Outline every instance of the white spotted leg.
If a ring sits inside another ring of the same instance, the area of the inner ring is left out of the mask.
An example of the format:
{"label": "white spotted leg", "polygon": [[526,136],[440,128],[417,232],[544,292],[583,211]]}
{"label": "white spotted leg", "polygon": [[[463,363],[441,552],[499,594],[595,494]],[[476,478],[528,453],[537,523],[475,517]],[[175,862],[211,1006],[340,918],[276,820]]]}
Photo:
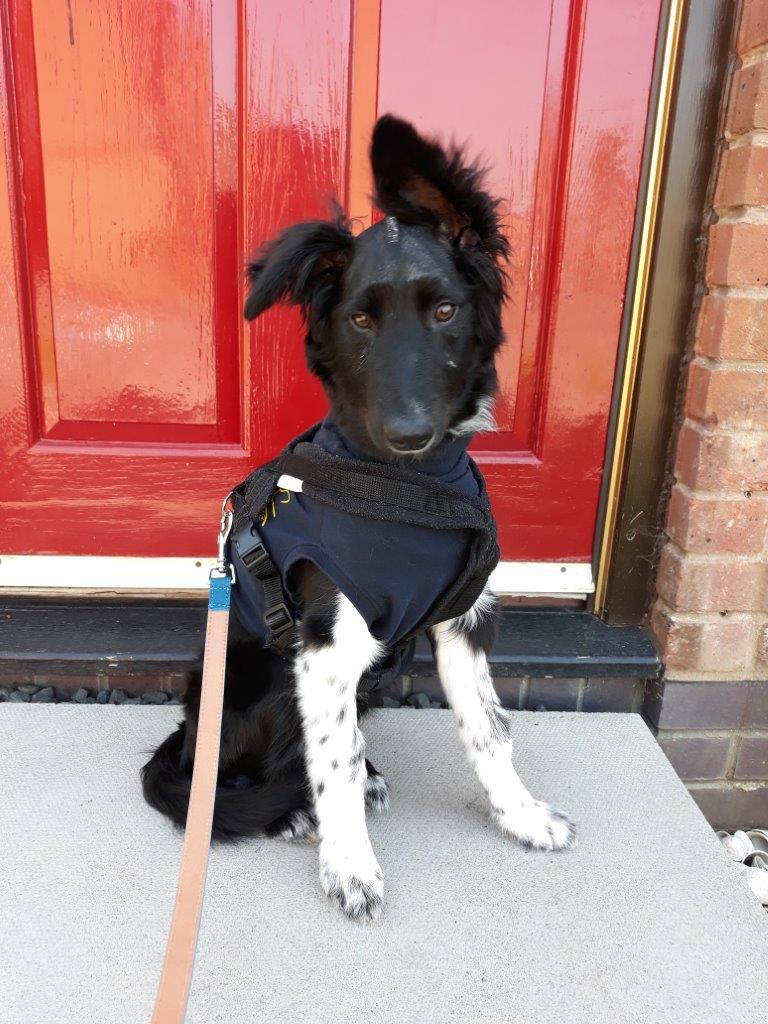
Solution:
{"label": "white spotted leg", "polygon": [[507,714],[500,706],[493,685],[485,653],[473,640],[473,632],[482,609],[477,614],[472,611],[465,616],[433,627],[432,632],[439,677],[455,716],[468,757],[489,800],[494,819],[502,831],[525,845],[542,850],[561,850],[576,846],[575,829],[565,814],[534,798],[523,783],[513,765]]}
{"label": "white spotted leg", "polygon": [[346,914],[353,918],[376,919],[382,910],[383,878],[369,839],[365,818],[365,786],[367,776],[363,738],[357,724],[356,691],[360,676],[381,654],[381,646],[370,634],[362,617],[343,595],[337,595],[337,610],[330,642],[305,646],[297,655],[295,666],[296,685],[305,741],[307,768],[313,791],[320,843],[319,852],[321,884],[327,895],[337,901]]}

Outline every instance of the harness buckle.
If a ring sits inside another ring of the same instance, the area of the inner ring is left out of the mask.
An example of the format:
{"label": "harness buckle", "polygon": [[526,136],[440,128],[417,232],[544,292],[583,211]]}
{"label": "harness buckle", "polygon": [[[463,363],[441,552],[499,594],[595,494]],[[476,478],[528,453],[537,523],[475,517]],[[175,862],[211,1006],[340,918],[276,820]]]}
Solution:
{"label": "harness buckle", "polygon": [[269,556],[265,548],[263,543],[259,541],[252,548],[240,552],[240,556],[244,564],[249,571],[253,571],[258,575],[260,569],[264,567],[270,560]]}
{"label": "harness buckle", "polygon": [[289,611],[285,603],[279,603],[265,610],[263,617],[264,622],[275,635],[279,635],[283,633],[294,625],[294,620]]}

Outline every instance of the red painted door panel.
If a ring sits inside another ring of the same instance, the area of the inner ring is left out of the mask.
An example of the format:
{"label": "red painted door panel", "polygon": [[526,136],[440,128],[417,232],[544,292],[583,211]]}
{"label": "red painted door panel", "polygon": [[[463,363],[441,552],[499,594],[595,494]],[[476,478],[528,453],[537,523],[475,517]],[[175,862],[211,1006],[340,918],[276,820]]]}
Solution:
{"label": "red painted door panel", "polygon": [[[0,552],[178,556],[211,554],[217,503],[230,486],[323,412],[324,398],[305,367],[296,311],[272,310],[248,330],[240,322],[243,257],[250,247],[297,218],[324,215],[329,195],[345,196],[349,161],[368,141],[350,129],[350,82],[357,80],[351,37],[354,8],[341,0],[292,7],[276,0],[178,0],[154,5],[135,0],[76,0],[52,7],[43,0],[12,0],[2,55],[3,167],[0,174],[0,354],[3,382],[0,392]],[[465,140],[493,166],[492,185],[506,199],[505,216],[513,248],[497,433],[477,439],[475,450],[490,483],[506,559],[590,559],[659,11],[659,0],[558,0],[536,3],[419,4],[381,0],[377,109],[405,115],[423,129]]]}

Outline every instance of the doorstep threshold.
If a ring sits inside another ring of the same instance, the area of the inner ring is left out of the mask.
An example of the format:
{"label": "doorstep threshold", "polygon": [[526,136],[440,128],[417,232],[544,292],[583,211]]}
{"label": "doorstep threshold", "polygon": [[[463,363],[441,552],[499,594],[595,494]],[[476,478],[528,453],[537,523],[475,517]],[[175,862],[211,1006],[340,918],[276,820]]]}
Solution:
{"label": "doorstep threshold", "polygon": [[[186,673],[200,663],[205,625],[206,607],[204,601],[27,601],[19,599],[0,605],[0,673],[7,678],[16,671],[76,674],[98,672],[155,675]],[[501,610],[499,636],[489,659],[494,676],[658,678],[662,666],[646,628],[639,626],[608,626],[590,612],[570,609],[523,609],[515,607]],[[427,639],[420,639],[411,675],[434,675],[436,671]]]}

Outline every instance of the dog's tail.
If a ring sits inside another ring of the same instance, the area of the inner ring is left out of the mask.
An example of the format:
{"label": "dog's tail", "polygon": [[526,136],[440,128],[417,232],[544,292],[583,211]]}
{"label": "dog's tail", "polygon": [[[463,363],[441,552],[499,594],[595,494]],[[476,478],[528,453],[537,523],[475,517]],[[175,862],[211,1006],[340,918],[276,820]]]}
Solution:
{"label": "dog's tail", "polygon": [[[271,832],[271,826],[289,813],[304,806],[306,802],[295,781],[279,780],[240,787],[238,779],[233,779],[233,785],[219,785],[216,791],[212,832],[213,838],[228,841],[266,831]],[[191,773],[182,768],[181,763],[184,747],[186,726],[183,722],[178,729],[164,740],[141,770],[143,793],[148,803],[183,829],[185,825],[191,785]]]}

